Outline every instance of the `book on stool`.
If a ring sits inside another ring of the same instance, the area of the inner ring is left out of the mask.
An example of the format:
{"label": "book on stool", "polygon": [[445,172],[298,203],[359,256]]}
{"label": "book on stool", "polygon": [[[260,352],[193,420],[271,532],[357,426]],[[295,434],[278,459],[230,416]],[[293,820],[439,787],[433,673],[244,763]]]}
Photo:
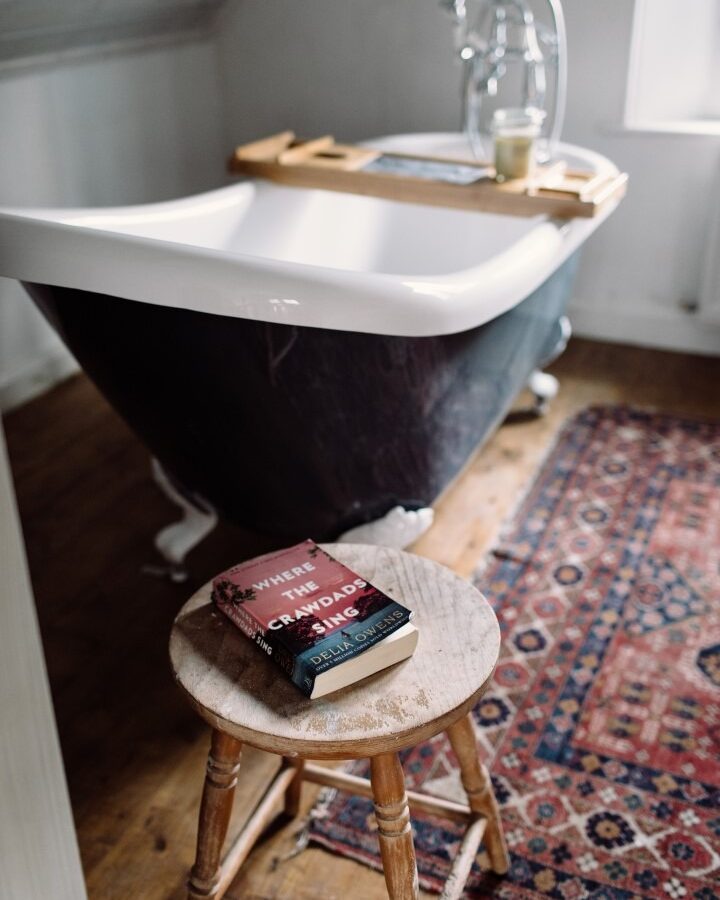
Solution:
{"label": "book on stool", "polygon": [[411,621],[412,612],[344,565],[310,539],[301,543],[234,566],[213,580],[212,598],[217,608],[278,665],[296,686],[307,696],[314,699],[359,681],[412,655],[418,641],[418,631]]}

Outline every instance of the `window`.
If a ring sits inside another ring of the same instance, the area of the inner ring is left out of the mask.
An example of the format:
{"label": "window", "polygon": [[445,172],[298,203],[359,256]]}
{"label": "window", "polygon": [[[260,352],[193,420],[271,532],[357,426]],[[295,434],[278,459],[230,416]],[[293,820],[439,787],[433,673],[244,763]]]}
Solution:
{"label": "window", "polygon": [[624,124],[631,129],[720,133],[720,0],[636,0]]}

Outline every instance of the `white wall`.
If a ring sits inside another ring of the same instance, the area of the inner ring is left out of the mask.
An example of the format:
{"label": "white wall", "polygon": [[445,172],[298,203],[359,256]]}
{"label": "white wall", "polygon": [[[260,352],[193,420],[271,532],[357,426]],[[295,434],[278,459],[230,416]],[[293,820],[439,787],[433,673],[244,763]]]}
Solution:
{"label": "white wall", "polygon": [[[630,193],[618,211],[586,245],[572,306],[575,331],[591,336],[720,354],[720,331],[681,311],[680,303],[698,299],[703,248],[720,154],[720,137],[628,133],[622,127],[634,0],[607,0],[601,5],[583,0],[562,0],[568,23],[570,87],[564,139],[605,153],[630,174]],[[456,129],[459,119],[459,70],[453,59],[450,22],[434,0],[367,0],[339,3],[334,0],[230,0],[222,12],[218,35],[227,123],[233,143],[291,127],[304,137],[328,132],[349,140],[394,132]]]}
{"label": "white wall", "polygon": [[585,250],[572,307],[575,330],[596,337],[662,347],[720,354],[720,329],[682,311],[680,304],[698,302],[706,235],[713,210],[718,203],[716,177],[720,163],[720,136],[624,131],[622,127],[634,0],[607,0],[600,14],[597,5],[577,0],[563,0],[568,23],[570,83],[565,139],[597,149],[630,174],[629,194],[611,220],[596,233]]}
{"label": "white wall", "polygon": [[[227,143],[223,134],[218,67],[213,43],[206,39],[163,45],[62,56],[27,65],[7,64],[0,71],[0,205],[34,206],[112,205],[164,199],[217,186],[223,182]],[[0,409],[7,409],[73,368],[72,360],[16,282],[0,278]]]}
{"label": "white wall", "polygon": [[459,88],[460,70],[453,60],[451,22],[435,0],[354,0],[340,3],[333,0],[229,0],[220,14],[218,34],[227,121],[233,140],[240,141],[290,127],[303,137],[329,132],[339,139],[354,140],[383,134],[416,131],[458,130],[460,122]]}

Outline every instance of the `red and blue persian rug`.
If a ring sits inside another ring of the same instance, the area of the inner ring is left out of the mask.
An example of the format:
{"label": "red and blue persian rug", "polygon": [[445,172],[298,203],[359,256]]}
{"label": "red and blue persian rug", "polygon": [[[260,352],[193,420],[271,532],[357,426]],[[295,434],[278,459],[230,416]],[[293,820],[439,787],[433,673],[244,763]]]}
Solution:
{"label": "red and blue persian rug", "polygon": [[[566,426],[525,500],[476,581],[496,609],[504,645],[492,685],[474,712],[480,751],[490,765],[511,853],[510,872],[503,880],[474,868],[465,896],[529,897],[548,896],[564,900],[643,897],[702,900],[720,897],[720,425],[613,407],[587,409]],[[338,794],[321,805],[311,828],[312,839],[336,852],[380,867],[370,801]],[[444,735],[404,753],[403,763],[409,787],[463,800],[455,760]],[[459,841],[460,831],[446,821],[415,815],[413,823],[421,884],[439,890]]]}

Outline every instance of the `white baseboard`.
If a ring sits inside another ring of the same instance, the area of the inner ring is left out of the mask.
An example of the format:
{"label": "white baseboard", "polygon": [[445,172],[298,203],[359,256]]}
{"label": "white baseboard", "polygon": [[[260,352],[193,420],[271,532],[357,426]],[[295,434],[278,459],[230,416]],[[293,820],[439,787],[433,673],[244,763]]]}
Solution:
{"label": "white baseboard", "polygon": [[622,309],[608,305],[604,306],[576,299],[570,302],[568,313],[572,324],[574,334],[592,339],[696,354],[720,356],[720,324],[708,321],[699,313],[688,313],[656,307],[650,309],[647,303],[635,303],[628,301],[626,308]]}
{"label": "white baseboard", "polygon": [[20,370],[0,378],[0,412],[5,413],[43,393],[58,383],[79,370],[78,364],[72,355],[63,348],[59,348],[43,357],[33,360]]}

